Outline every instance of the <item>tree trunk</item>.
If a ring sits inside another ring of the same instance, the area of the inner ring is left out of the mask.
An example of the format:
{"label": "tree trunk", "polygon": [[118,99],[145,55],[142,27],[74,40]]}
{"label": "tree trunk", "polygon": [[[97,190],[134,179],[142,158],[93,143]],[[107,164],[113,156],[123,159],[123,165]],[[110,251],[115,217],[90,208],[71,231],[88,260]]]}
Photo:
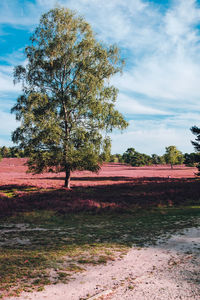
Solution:
{"label": "tree trunk", "polygon": [[173,164],[171,164],[171,169],[173,169]]}
{"label": "tree trunk", "polygon": [[65,185],[64,186],[70,189],[70,170],[68,166],[66,166],[65,171]]}
{"label": "tree trunk", "polygon": [[65,184],[64,186],[70,189],[70,171],[71,171],[67,161],[69,160],[67,159],[68,153],[68,149],[69,133],[68,118],[68,114],[66,104],[64,98],[63,101],[64,116],[65,128],[65,143],[64,148],[65,164]]}

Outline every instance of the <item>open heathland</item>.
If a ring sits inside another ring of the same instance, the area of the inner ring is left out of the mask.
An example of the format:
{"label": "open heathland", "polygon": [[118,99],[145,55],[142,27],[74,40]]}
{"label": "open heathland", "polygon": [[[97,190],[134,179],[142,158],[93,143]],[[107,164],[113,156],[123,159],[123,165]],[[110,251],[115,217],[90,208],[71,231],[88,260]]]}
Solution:
{"label": "open heathland", "polygon": [[0,228],[0,293],[2,298],[19,294],[23,291],[42,290],[44,285],[61,282],[68,282],[75,273],[83,271],[87,265],[105,264],[106,262],[123,256],[131,246],[143,247],[144,245],[155,244],[159,238],[165,238],[182,229],[199,226],[200,206],[200,181],[195,175],[196,169],[177,165],[173,170],[168,166],[143,167],[137,168],[120,164],[107,164],[103,166],[99,173],[83,172],[73,172],[72,177],[72,186],[70,190],[63,187],[63,174],[46,173],[35,175],[26,173],[27,168],[24,164],[27,159],[3,159],[0,163],[0,213],[1,217]]}
{"label": "open heathland", "polygon": [[8,159],[3,159],[0,165],[0,215],[10,214],[19,212],[50,209],[62,213],[86,210],[94,210],[109,209],[116,210],[154,207],[165,206],[198,204],[199,198],[199,189],[200,183],[199,179],[195,177],[196,168],[192,168],[181,166],[177,166],[172,170],[169,166],[165,166],[132,167],[128,165],[118,164],[108,164],[103,166],[99,173],[94,173],[86,171],[73,173],[71,183],[72,188],[70,190],[63,188],[64,180],[64,173],[46,173],[34,175],[26,173],[27,168],[24,164],[27,159],[20,159],[10,158]]}

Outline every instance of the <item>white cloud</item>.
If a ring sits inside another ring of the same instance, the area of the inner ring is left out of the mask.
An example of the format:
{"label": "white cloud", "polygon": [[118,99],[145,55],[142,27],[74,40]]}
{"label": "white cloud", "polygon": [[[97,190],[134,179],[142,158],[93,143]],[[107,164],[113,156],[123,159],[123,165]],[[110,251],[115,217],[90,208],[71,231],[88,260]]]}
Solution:
{"label": "white cloud", "polygon": [[0,136],[0,147],[5,146],[6,144],[7,148],[9,146],[14,146],[14,145],[11,140],[11,136]]}
{"label": "white cloud", "polygon": [[9,52],[5,55],[1,55],[0,58],[1,61],[4,62],[5,62],[10,65],[1,65],[0,68],[1,70],[6,71],[6,67],[7,68],[7,72],[10,71],[10,75],[13,71],[14,67],[15,66],[19,64],[20,64],[24,65],[25,63],[24,58],[25,60],[24,52],[24,48],[11,52],[11,53]]}
{"label": "white cloud", "polygon": [[21,85],[19,84],[14,85],[13,82],[13,74],[12,76],[13,69],[12,67],[2,66],[0,66],[0,92],[19,92],[21,89]]}
{"label": "white cloud", "polygon": [[0,65],[0,72],[8,74],[6,73],[10,73],[10,75],[13,71],[13,67],[11,66],[4,65]]}
{"label": "white cloud", "polygon": [[64,5],[72,9],[76,9],[78,13],[83,14],[88,22],[91,23],[94,29],[98,34],[99,38],[105,41],[119,44],[119,46],[126,47],[135,51],[139,50],[140,51],[142,47],[152,44],[157,41],[157,36],[156,31],[152,29],[156,26],[158,21],[161,17],[158,12],[145,2],[141,0],[132,0],[128,2],[121,0],[110,1],[104,0],[101,1],[97,0],[80,0],[75,2],[72,0],[68,1],[59,1]]}
{"label": "white cloud", "polygon": [[155,153],[160,155],[164,154],[166,146],[173,145],[177,146],[178,149],[183,152],[194,152],[194,149],[190,141],[195,139],[195,136],[191,133],[190,128],[195,125],[200,127],[200,121],[198,113],[181,113],[173,116],[168,117],[164,116],[160,119],[142,120],[133,120],[129,121],[129,126],[123,134],[116,132],[112,133],[112,153],[123,153],[126,149],[130,147],[134,147],[137,151],[149,154],[149,155]]}
{"label": "white cloud", "polygon": [[23,6],[21,5],[20,4],[18,0],[1,0],[0,5],[0,24],[9,24],[15,27],[22,26],[31,26],[37,22],[39,18],[40,14],[39,7],[36,5],[28,1],[24,1]]}
{"label": "white cloud", "polygon": [[194,30],[193,26],[197,24],[199,22],[200,18],[200,11],[198,7],[197,9],[196,1],[194,0],[189,0],[185,1],[179,0],[178,1],[174,1],[174,5],[172,9],[170,9],[165,18],[166,32],[172,39],[175,43],[180,41],[181,40],[187,40],[191,42],[193,41],[195,37]]}
{"label": "white cloud", "polygon": [[133,97],[128,96],[122,93],[120,93],[117,100],[116,107],[121,113],[126,114],[133,114],[152,115],[168,115],[169,113],[170,112],[166,112],[159,109],[153,108],[147,105],[140,103],[143,101],[141,100],[137,100]]}
{"label": "white cloud", "polygon": [[[126,55],[126,66],[123,76],[115,77],[112,82],[120,91],[117,107],[124,115],[133,114],[151,116],[152,120],[132,121],[130,127],[123,135],[113,134],[113,152],[123,152],[131,145],[139,151],[149,153],[164,153],[164,147],[174,143],[183,151],[194,151],[190,141],[193,137],[189,130],[192,125],[198,125],[200,108],[199,104],[200,92],[200,35],[198,27],[200,23],[200,10],[196,0],[174,0],[170,2],[170,6],[163,11],[154,3],[142,0],[132,0],[128,1],[120,0],[109,1],[105,0],[36,0],[34,4],[28,1],[22,6],[18,0],[1,0],[0,7],[0,24],[5,23],[14,26],[24,26],[30,30],[32,26],[38,23],[40,15],[44,12],[58,4],[77,10],[79,14],[83,15],[97,33],[97,37],[104,42],[117,43]],[[21,87],[14,87],[12,83],[11,69],[0,66],[0,92],[10,91],[17,92]],[[22,58],[15,55],[4,58],[12,65],[16,65]],[[153,120],[154,116],[160,116],[160,121]],[[167,117],[168,112],[172,117]]]}
{"label": "white cloud", "polygon": [[19,127],[19,123],[15,120],[15,116],[10,114],[11,113],[3,112],[1,110],[0,115],[0,131],[1,135],[6,135],[10,136],[11,132],[15,130],[18,125]]}
{"label": "white cloud", "polygon": [[165,147],[171,145],[176,145],[179,150],[183,152],[194,152],[193,146],[190,141],[195,139],[194,137],[188,128],[178,128],[170,127],[163,122],[155,121],[130,121],[130,125],[127,131],[122,134],[117,133],[113,133],[111,137],[112,139],[112,153],[122,153],[126,151],[130,147],[134,147],[138,152],[145,153],[150,155],[154,153],[161,155],[165,153]]}
{"label": "white cloud", "polygon": [[191,127],[195,125],[200,126],[200,122],[199,113],[188,113],[187,112],[183,113],[176,114],[173,116],[169,117],[162,121],[162,124],[166,125],[164,126],[169,126],[172,128],[184,129],[188,130]]}
{"label": "white cloud", "polygon": [[[0,112],[10,112],[11,109],[15,103],[15,101],[17,97],[17,94],[16,96],[11,93],[12,94],[8,93],[9,94],[4,93],[0,93]],[[12,101],[11,99],[12,97]]]}
{"label": "white cloud", "polygon": [[[177,56],[166,59],[164,58],[158,58],[154,57],[149,61],[148,59],[143,61],[136,66],[131,70],[125,73],[124,76],[118,77],[115,81],[120,90],[135,92],[145,95],[148,97],[159,99],[164,99],[171,103],[171,100],[182,101],[186,101],[189,103],[193,102],[197,103],[200,93],[200,86],[199,82],[200,74],[200,62],[197,64],[187,58],[185,59],[181,59]],[[174,102],[175,106],[178,104]]]}
{"label": "white cloud", "polygon": [[[151,9],[151,7],[141,0],[132,0],[128,2],[121,0],[108,1],[106,0],[76,0],[78,1],[70,0],[37,0],[35,4],[26,1],[23,6],[19,4],[19,0],[1,0],[0,7],[0,24],[9,24],[13,26],[23,26],[32,28],[32,26],[38,23],[41,14],[56,6],[64,6],[77,11],[79,14],[84,16],[88,22],[92,24],[94,30],[98,32],[99,38],[104,41],[111,42],[122,43],[127,46],[132,45],[136,49],[140,43],[143,44],[151,37],[150,33],[152,33],[151,26],[146,26],[146,23],[150,25],[155,23],[157,12]],[[135,41],[137,41],[137,46],[135,42]]]}
{"label": "white cloud", "polygon": [[[200,50],[199,46],[200,38],[199,31],[194,27],[200,23],[200,10],[196,5],[194,0],[183,0],[179,1],[174,1],[174,4],[160,22],[160,26],[155,27],[150,24],[151,28],[151,32],[148,41],[152,38],[152,43],[150,48],[145,49],[142,44],[139,50],[141,54],[136,61],[133,50],[132,60],[135,66],[125,72],[123,76],[116,78],[112,81],[118,86],[120,91],[139,93],[144,97],[149,99],[149,106],[154,107],[155,103],[159,102],[164,108],[171,107],[171,109],[182,108],[190,110],[199,110],[200,84],[199,85],[200,71]],[[157,40],[155,45],[153,36],[154,32]],[[145,24],[146,28],[149,25]],[[143,36],[143,31],[140,32]]]}

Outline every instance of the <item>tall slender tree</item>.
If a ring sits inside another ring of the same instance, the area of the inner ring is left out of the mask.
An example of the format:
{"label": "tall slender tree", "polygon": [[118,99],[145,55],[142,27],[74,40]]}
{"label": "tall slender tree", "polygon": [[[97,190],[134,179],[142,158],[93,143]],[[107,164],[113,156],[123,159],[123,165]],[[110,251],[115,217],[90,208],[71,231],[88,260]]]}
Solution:
{"label": "tall slender tree", "polygon": [[100,150],[104,141],[103,133],[111,132],[113,128],[125,129],[128,124],[120,113],[114,107],[117,97],[117,89],[109,83],[110,78],[117,73],[122,71],[123,62],[120,56],[118,47],[112,45],[108,47],[97,41],[90,26],[84,19],[68,9],[56,8],[42,15],[39,24],[31,38],[31,43],[25,50],[27,63],[25,67],[20,65],[15,68],[14,75],[14,82],[22,82],[23,93],[17,100],[17,104],[12,108],[12,112],[16,113],[16,119],[21,121],[21,125],[12,134],[12,140],[29,153],[28,167],[31,172],[38,173],[45,171],[65,171],[65,186],[70,188],[70,177],[71,171],[77,169],[81,170],[85,169],[95,171],[99,170],[99,158]]}
{"label": "tall slender tree", "polygon": [[[200,128],[196,126],[193,126],[191,129],[192,132],[196,137],[195,141],[192,141],[192,143],[195,149],[199,154],[200,152]],[[198,171],[197,175],[200,176],[200,156],[198,157],[197,158],[198,166],[197,166],[199,173]]]}

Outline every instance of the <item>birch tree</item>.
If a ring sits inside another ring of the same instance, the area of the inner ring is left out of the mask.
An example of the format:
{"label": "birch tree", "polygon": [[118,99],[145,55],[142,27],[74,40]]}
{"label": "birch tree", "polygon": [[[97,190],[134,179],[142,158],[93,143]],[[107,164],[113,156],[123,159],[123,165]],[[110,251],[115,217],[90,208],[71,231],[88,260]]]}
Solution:
{"label": "birch tree", "polygon": [[115,104],[118,92],[116,88],[110,84],[110,77],[122,71],[123,61],[120,57],[119,49],[115,45],[105,46],[97,40],[90,26],[83,18],[76,15],[73,11],[63,8],[56,8],[42,15],[39,24],[30,39],[30,45],[25,48],[26,66],[17,66],[14,71],[14,82],[22,82],[22,95],[18,97],[16,105],[10,110],[16,114],[16,118],[21,124],[12,134],[12,140],[29,153],[28,167],[31,172],[38,173],[45,171],[65,171],[65,186],[69,188],[71,172],[77,169],[95,171],[99,170],[100,154],[104,140],[104,133],[108,134],[115,128],[122,130],[126,128],[128,124],[123,117],[115,108]]}

